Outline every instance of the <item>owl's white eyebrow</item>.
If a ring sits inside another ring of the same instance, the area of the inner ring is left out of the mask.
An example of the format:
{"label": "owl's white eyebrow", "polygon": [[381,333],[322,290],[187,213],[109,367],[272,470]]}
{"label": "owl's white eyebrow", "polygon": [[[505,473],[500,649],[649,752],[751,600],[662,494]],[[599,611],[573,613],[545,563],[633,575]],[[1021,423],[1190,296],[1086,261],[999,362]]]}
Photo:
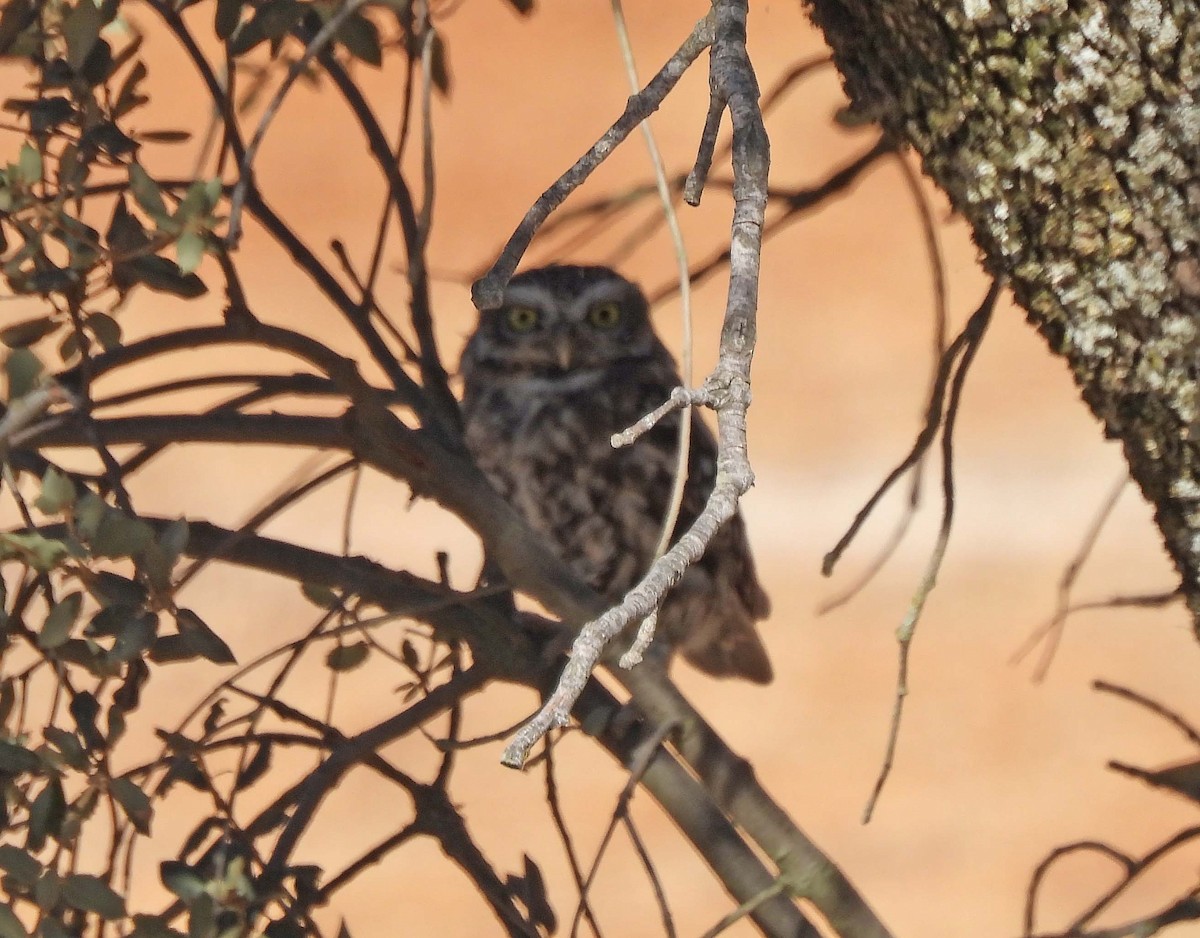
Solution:
{"label": "owl's white eyebrow", "polygon": [[627,287],[619,281],[613,280],[599,282],[582,291],[574,301],[575,304],[586,304],[598,297],[611,298],[624,296]]}
{"label": "owl's white eyebrow", "polygon": [[529,305],[543,308],[553,305],[554,298],[551,292],[541,287],[533,285],[517,285],[509,287],[505,295],[505,305]]}

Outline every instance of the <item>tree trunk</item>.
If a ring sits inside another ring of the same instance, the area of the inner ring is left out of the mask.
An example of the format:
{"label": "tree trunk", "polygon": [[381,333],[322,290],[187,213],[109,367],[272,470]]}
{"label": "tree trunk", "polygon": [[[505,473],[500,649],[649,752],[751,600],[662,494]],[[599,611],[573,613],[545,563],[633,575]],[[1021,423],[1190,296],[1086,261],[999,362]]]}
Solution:
{"label": "tree trunk", "polygon": [[968,220],[990,273],[1007,276],[1015,295],[1054,353],[1066,358],[1085,399],[1110,437],[1121,440],[1133,476],[1151,503],[1194,619],[1200,623],[1200,345],[1200,10],[1192,0],[808,0],[813,19],[824,30],[851,100],[920,152],[926,170]]}

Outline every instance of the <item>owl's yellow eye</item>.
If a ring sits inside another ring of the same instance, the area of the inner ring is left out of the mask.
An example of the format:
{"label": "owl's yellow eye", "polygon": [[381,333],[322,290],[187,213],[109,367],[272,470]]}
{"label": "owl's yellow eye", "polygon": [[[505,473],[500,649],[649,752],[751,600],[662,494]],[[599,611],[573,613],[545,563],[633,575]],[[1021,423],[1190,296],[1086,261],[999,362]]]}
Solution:
{"label": "owl's yellow eye", "polygon": [[528,333],[537,327],[541,318],[538,309],[526,306],[513,306],[506,309],[506,324],[515,333]]}
{"label": "owl's yellow eye", "polygon": [[587,317],[589,324],[599,329],[612,329],[620,323],[622,316],[621,307],[615,302],[610,301],[597,304],[589,309]]}

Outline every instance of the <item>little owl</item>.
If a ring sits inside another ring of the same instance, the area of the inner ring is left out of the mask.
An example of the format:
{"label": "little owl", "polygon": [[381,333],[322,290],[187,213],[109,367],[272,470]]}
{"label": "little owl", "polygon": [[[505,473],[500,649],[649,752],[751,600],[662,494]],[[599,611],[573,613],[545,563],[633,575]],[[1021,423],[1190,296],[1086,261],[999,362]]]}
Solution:
{"label": "little owl", "polygon": [[[511,279],[502,307],[484,313],[464,350],[460,368],[465,381],[463,408],[467,446],[491,482],[577,575],[610,601],[618,601],[646,571],[652,561],[670,499],[678,447],[678,414],[670,416],[632,445],[614,450],[609,438],[664,402],[680,381],[673,358],[653,331],[646,299],[638,287],[605,267],[552,266],[525,272]],[[738,514],[719,530],[705,554],[669,593],[659,612],[658,635],[704,672],[767,683],[773,671],[754,624],[769,613],[769,601],[757,579],[742,518]],[[689,469],[676,536],[689,527],[703,507],[714,484],[717,445],[701,419],[693,416]]]}

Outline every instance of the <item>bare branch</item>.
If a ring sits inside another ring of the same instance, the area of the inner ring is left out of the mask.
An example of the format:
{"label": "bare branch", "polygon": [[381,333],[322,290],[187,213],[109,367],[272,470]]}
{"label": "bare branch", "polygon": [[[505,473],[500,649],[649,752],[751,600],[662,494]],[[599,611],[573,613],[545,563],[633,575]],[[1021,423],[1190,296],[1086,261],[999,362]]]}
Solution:
{"label": "bare branch", "polygon": [[[981,342],[1004,284],[1003,278],[995,278],[982,304],[971,317],[959,338],[963,340],[961,356],[952,377],[945,413],[937,415],[937,424],[942,427],[942,446],[943,514],[938,536],[924,573],[904,618],[897,630],[899,664],[894,706],[884,759],[873,790],[864,809],[863,824],[868,823],[892,768],[898,740],[904,701],[908,692],[908,658],[916,628],[925,604],[936,583],[952,528],[955,506],[953,463],[953,434],[965,379]],[[954,362],[948,350],[945,361],[949,368]]]}
{"label": "bare branch", "polygon": [[516,229],[493,266],[472,288],[472,300],[479,309],[497,308],[502,302],[504,289],[537,231],[549,216],[607,157],[637,126],[656,110],[687,69],[713,40],[713,18],[711,14],[700,21],[682,45],[639,94],[631,96],[622,115],[578,161],[538,198]]}

